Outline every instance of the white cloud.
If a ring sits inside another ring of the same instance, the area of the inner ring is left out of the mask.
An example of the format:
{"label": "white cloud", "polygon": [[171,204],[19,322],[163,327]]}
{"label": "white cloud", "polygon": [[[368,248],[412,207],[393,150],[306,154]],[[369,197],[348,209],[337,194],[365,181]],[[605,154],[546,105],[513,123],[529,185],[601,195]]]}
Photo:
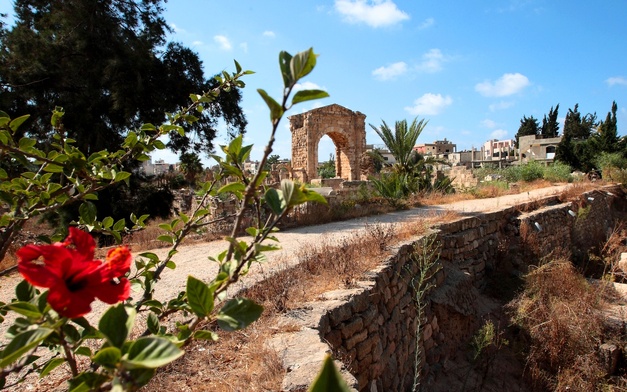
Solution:
{"label": "white cloud", "polygon": [[489,109],[493,112],[499,110],[503,110],[512,107],[514,104],[514,102],[510,101],[500,101],[500,102],[489,105]]}
{"label": "white cloud", "polygon": [[183,29],[179,27],[175,24],[174,23],[170,23],[169,26],[175,33],[184,33],[187,32]]}
{"label": "white cloud", "polygon": [[496,139],[501,140],[505,139],[508,134],[508,131],[501,129],[497,129],[490,133],[490,139]]}
{"label": "white cloud", "polygon": [[607,79],[606,82],[610,87],[616,85],[620,85],[627,86],[627,78],[623,77],[611,77]]}
{"label": "white cloud", "polygon": [[441,113],[447,106],[451,105],[453,101],[450,96],[443,96],[440,94],[427,93],[422,96],[414,101],[414,106],[410,107],[403,108],[408,112],[413,115],[436,115]]}
{"label": "white cloud", "polygon": [[445,57],[439,49],[430,49],[427,53],[423,54],[422,59],[423,61],[417,66],[417,70],[422,72],[433,73],[440,71],[442,68],[442,63],[446,61]]}
{"label": "white cloud", "polygon": [[213,37],[214,42],[218,43],[221,49],[226,50],[228,50],[227,51],[232,49],[232,45],[228,38],[225,36],[221,35],[217,35]]}
{"label": "white cloud", "polygon": [[240,42],[239,46],[245,54],[246,53],[248,52],[248,44],[245,42],[241,43]]}
{"label": "white cloud", "polygon": [[395,3],[391,0],[335,0],[335,8],[339,13],[343,15],[345,20],[350,23],[365,23],[372,27],[379,27],[393,25],[410,18],[408,14],[398,9]]}
{"label": "white cloud", "polygon": [[372,71],[372,75],[377,79],[383,81],[393,79],[406,73],[408,69],[406,62],[398,62],[385,67],[380,67]]}
{"label": "white cloud", "polygon": [[494,121],[490,119],[486,119],[481,122],[481,124],[485,127],[491,129],[495,128],[497,125],[498,124]]}
{"label": "white cloud", "polygon": [[192,44],[192,46],[202,46],[203,44],[203,42],[201,41],[193,41]]}
{"label": "white cloud", "polygon": [[487,81],[479,83],[475,86],[475,90],[486,97],[500,97],[512,95],[519,92],[530,84],[529,79],[525,76],[519,73],[506,73],[494,82]]}
{"label": "white cloud", "polygon": [[427,18],[426,20],[422,22],[419,26],[419,29],[426,29],[432,27],[435,23],[435,22],[434,18]]}
{"label": "white cloud", "polygon": [[276,34],[272,31],[264,31],[262,35],[265,37],[275,38]]}
{"label": "white cloud", "polygon": [[306,81],[307,82],[297,83],[294,87],[294,91],[303,90],[322,90],[326,91],[326,88],[321,87],[318,85],[312,82]]}

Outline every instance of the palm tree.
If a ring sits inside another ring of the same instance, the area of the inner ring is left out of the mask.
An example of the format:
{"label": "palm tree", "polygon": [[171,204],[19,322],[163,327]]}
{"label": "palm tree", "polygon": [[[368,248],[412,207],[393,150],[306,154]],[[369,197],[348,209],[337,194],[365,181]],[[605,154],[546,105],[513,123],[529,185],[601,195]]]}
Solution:
{"label": "palm tree", "polygon": [[380,137],[390,152],[394,157],[396,161],[396,169],[401,173],[405,173],[409,174],[413,171],[415,163],[415,158],[412,153],[417,140],[427,123],[424,119],[418,121],[416,117],[408,128],[407,120],[396,121],[394,133],[385,122],[378,128],[371,124],[370,125]]}
{"label": "palm tree", "polygon": [[197,154],[193,153],[183,153],[180,157],[180,169],[189,185],[194,188],[196,178],[203,170],[203,166],[200,159]]}

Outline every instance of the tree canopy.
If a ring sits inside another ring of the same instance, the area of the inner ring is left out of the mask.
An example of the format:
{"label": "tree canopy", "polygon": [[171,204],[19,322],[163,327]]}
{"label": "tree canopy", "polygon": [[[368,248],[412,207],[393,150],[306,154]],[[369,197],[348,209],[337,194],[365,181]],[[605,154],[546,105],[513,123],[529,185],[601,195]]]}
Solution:
{"label": "tree canopy", "polygon": [[413,148],[416,144],[417,140],[427,123],[424,119],[418,121],[416,117],[408,127],[407,120],[396,121],[394,131],[391,130],[384,120],[382,124],[379,128],[371,124],[370,125],[380,137],[390,152],[394,157],[396,161],[396,165],[400,172],[408,173],[413,170],[414,163],[412,159]]}
{"label": "tree canopy", "polygon": [[[105,149],[116,150],[128,130],[147,122],[161,123],[165,112],[172,112],[189,102],[189,94],[207,91],[216,85],[216,80],[205,78],[201,62],[196,53],[178,43],[165,41],[169,28],[162,16],[162,0],[15,0],[15,25],[0,32],[0,107],[12,115],[31,114],[31,122],[24,129],[43,142],[50,139],[51,128],[48,120],[52,109],[59,106],[65,109],[62,132],[76,140],[76,145],[87,154]],[[239,104],[241,97],[239,90],[232,89],[227,93],[221,94],[216,102],[206,107],[198,122],[191,126],[187,136],[182,137],[175,133],[171,134],[169,147],[176,151],[212,152],[218,118],[225,119],[230,134],[243,133],[247,123]]]}
{"label": "tree canopy", "polygon": [[578,109],[578,104],[576,104],[573,109],[569,109],[565,119],[562,139],[557,147],[555,159],[569,165],[574,169],[587,172],[591,170],[595,167],[594,158],[603,151],[595,150],[593,141],[589,140],[592,135],[592,130],[597,127],[596,113],[582,116]]}
{"label": "tree canopy", "polygon": [[548,116],[544,115],[541,128],[540,129],[540,135],[544,138],[554,138],[558,136],[559,132],[558,114],[559,108],[559,104],[556,104],[555,110],[552,106],[548,114]]}
{"label": "tree canopy", "polygon": [[520,120],[520,126],[517,133],[516,132],[515,138],[516,146],[519,146],[519,138],[522,136],[534,135],[538,135],[540,131],[539,122],[535,117],[531,116],[529,117],[523,116],[523,119]]}

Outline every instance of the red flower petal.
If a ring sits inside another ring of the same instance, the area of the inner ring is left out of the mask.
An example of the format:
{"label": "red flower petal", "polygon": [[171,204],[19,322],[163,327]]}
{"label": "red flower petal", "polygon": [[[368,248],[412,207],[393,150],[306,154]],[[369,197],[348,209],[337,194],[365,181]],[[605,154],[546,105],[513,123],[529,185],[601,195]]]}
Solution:
{"label": "red flower petal", "polygon": [[28,245],[21,248],[16,254],[18,257],[18,270],[27,281],[35,286],[44,287],[51,287],[62,281],[67,270],[71,263],[71,255],[66,249],[50,245],[37,246],[33,245]]}
{"label": "red flower petal", "polygon": [[111,274],[110,278],[119,278],[125,275],[130,269],[132,258],[130,251],[127,246],[122,246],[114,249],[109,250],[106,259],[106,263],[109,269]]}
{"label": "red flower petal", "polygon": [[63,317],[74,318],[83,316],[91,311],[91,303],[96,299],[85,290],[81,290],[74,292],[69,291],[66,285],[63,283],[50,288],[47,300],[53,309]]}
{"label": "red flower petal", "polygon": [[67,244],[73,244],[75,247],[77,252],[86,260],[94,260],[95,242],[91,235],[77,228],[73,227],[69,227],[69,234],[64,243]]}
{"label": "red flower petal", "polygon": [[96,297],[102,301],[109,304],[114,304],[126,300],[130,295],[130,283],[127,278],[122,278],[119,283],[115,283],[111,281],[104,283],[100,286],[96,293]]}

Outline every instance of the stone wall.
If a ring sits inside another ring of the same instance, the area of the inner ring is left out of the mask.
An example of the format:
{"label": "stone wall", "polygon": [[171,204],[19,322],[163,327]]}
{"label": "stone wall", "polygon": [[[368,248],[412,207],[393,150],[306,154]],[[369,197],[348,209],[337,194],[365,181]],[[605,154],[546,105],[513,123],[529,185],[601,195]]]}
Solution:
{"label": "stone wall", "polygon": [[466,216],[456,221],[436,226],[436,234],[441,247],[442,270],[435,275],[436,288],[430,292],[421,325],[421,336],[416,340],[416,308],[413,302],[413,293],[409,283],[417,268],[410,258],[413,248],[422,240],[418,238],[402,244],[395,249],[392,255],[353,289],[326,293],[320,301],[303,305],[302,311],[289,315],[290,321],[300,323],[303,328],[299,332],[275,336],[271,343],[280,353],[288,370],[282,389],[293,391],[305,390],[320,367],[326,352],[332,352],[345,364],[351,364],[344,371],[345,378],[356,391],[395,391],[410,390],[413,380],[416,348],[424,354],[419,366],[424,386],[437,382],[435,376],[445,360],[466,347],[468,340],[480,326],[486,311],[478,303],[480,292],[487,284],[490,273],[498,270],[525,271],[529,265],[535,264],[551,250],[584,254],[613,227],[618,211],[625,211],[625,196],[619,186],[584,194],[575,202],[563,203],[556,197],[475,216]]}

